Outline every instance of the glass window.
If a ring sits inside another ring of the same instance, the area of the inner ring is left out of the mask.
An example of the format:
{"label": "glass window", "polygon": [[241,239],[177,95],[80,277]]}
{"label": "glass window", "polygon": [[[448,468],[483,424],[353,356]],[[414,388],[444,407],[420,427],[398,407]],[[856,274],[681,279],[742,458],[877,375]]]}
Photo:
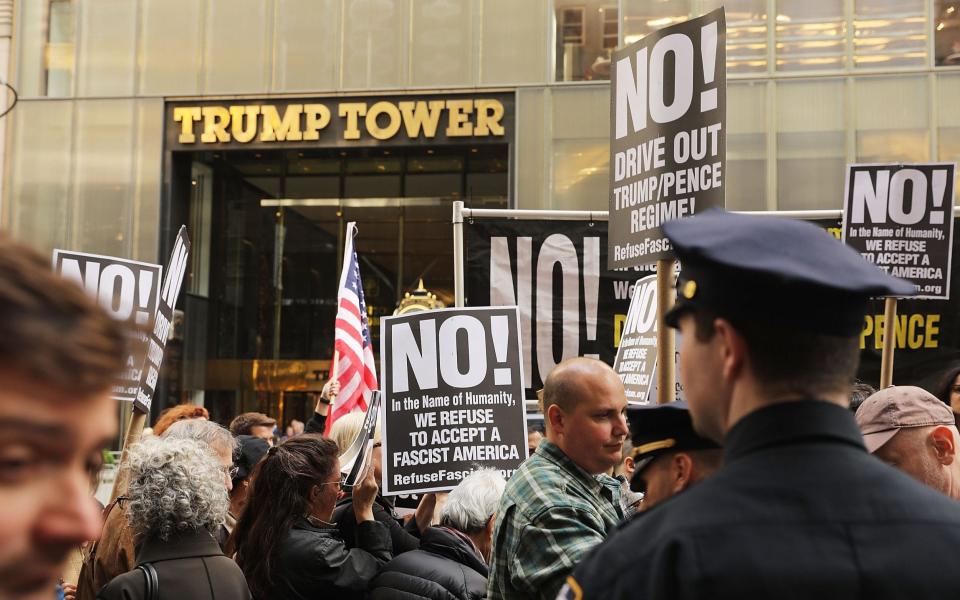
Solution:
{"label": "glass window", "polygon": [[610,149],[609,138],[598,138],[594,139],[564,139],[554,140],[552,147],[553,152],[552,163],[553,179],[551,208],[565,210],[606,210],[609,206],[609,159]]}
{"label": "glass window", "polygon": [[922,76],[860,78],[855,81],[855,109],[857,133],[857,146],[856,155],[858,162],[912,162],[928,160],[930,155],[927,78]]}
{"label": "glass window", "polygon": [[843,0],[820,0],[816,2],[805,0],[777,0],[776,31],[776,63],[778,71],[797,71],[839,69],[843,68],[845,62],[846,34]]}
{"label": "glass window", "polygon": [[727,73],[761,73],[767,71],[767,0],[703,0],[701,10],[704,14],[721,7],[725,7],[727,34],[726,49]]}
{"label": "glass window", "polygon": [[767,208],[766,201],[766,83],[744,83],[728,84],[727,97],[728,114],[727,121],[728,132],[726,143],[725,205],[728,210],[763,210]]}
{"label": "glass window", "polygon": [[591,86],[587,88],[579,87],[558,89],[553,91],[552,196],[552,209],[605,210],[608,204],[609,172],[609,113],[610,99],[608,86],[597,88]]}
{"label": "glass window", "polygon": [[133,164],[133,100],[89,100],[78,102],[77,109],[75,168],[75,211],[72,221],[74,239],[81,244],[84,251],[116,256],[128,256],[128,237],[131,226],[131,180]]}
{"label": "glass window", "polygon": [[199,72],[202,53],[202,35],[201,28],[204,3],[196,0],[141,0],[139,93],[145,95],[194,94],[199,92]]}
{"label": "glass window", "polygon": [[929,28],[925,14],[924,0],[855,0],[853,28],[854,34],[854,66],[862,68],[922,66],[926,64],[926,47]]}
{"label": "glass window", "polygon": [[934,41],[934,51],[936,66],[955,66],[960,65],[960,0],[936,0],[933,5]]}
{"label": "glass window", "polygon": [[[938,119],[938,160],[948,162],[955,162],[960,163],[960,113],[957,109],[957,98],[960,98],[960,74],[952,74],[938,76]],[[960,198],[960,177],[956,182],[957,198]]]}
{"label": "glass window", "polygon": [[275,50],[275,87],[283,91],[330,89],[338,87],[337,69],[339,52],[340,1],[336,0],[280,0],[277,4],[274,40]]}
{"label": "glass window", "polygon": [[162,98],[137,100],[136,107],[136,137],[135,150],[136,156],[134,170],[135,174],[131,248],[132,256],[135,260],[157,261],[160,212],[161,186],[161,171],[163,166],[162,145],[150,141],[163,139],[164,104]]}
{"label": "glass window", "polygon": [[555,71],[555,81],[607,80],[610,78],[611,55],[618,43],[619,15],[616,1],[610,0],[554,0],[554,13],[556,26]]}
{"label": "glass window", "polygon": [[545,177],[547,167],[546,142],[548,119],[552,116],[547,107],[547,100],[550,96],[550,92],[541,88],[519,88],[517,91],[516,116],[516,166],[514,170],[516,181],[516,190],[515,207],[525,209],[540,209],[547,208],[548,182]]}
{"label": "glass window", "polygon": [[412,4],[411,62],[411,83],[415,86],[468,85],[474,83],[475,61],[475,41],[471,26],[474,22],[469,0],[414,0]]}
{"label": "glass window", "polygon": [[513,0],[484,0],[482,7],[480,84],[532,83],[543,82],[547,76],[547,28],[545,24],[549,22],[547,0],[527,0],[520,2]]}
{"label": "glass window", "polygon": [[136,3],[128,0],[88,0],[81,4],[80,25],[83,38],[77,62],[78,96],[132,96],[134,86],[134,65],[136,57]]}
{"label": "glass window", "polygon": [[45,82],[44,95],[55,97],[62,97],[71,95],[71,87],[73,78],[75,45],[75,26],[74,3],[70,0],[50,0],[49,6],[46,49],[45,54]]}
{"label": "glass window", "polygon": [[624,45],[630,45],[645,36],[657,30],[673,24],[688,20],[692,13],[691,0],[664,0],[655,2],[642,2],[628,1],[623,3],[624,16],[623,20],[624,36]]}
{"label": "glass window", "polygon": [[209,8],[206,20],[206,44],[204,70],[205,93],[243,92],[248,94],[268,91],[268,66],[271,62],[269,49],[267,45],[268,9],[269,4],[260,0],[208,0]]}
{"label": "glass window", "polygon": [[9,116],[13,130],[8,158],[10,162],[11,183],[9,197],[12,210],[10,220],[13,230],[19,238],[27,240],[39,248],[52,249],[56,247],[66,247],[69,242],[66,227],[70,212],[69,203],[71,151],[72,101],[33,101],[21,100]]}
{"label": "glass window", "polygon": [[844,81],[831,79],[827,80],[809,80],[779,83],[777,87],[777,188],[778,208],[783,210],[834,209],[842,206],[846,159],[845,154],[845,129],[843,119],[844,95]]}
{"label": "glass window", "polygon": [[361,89],[402,86],[406,81],[407,51],[406,45],[408,5],[406,0],[353,0],[344,4],[342,71],[341,77],[344,89]]}

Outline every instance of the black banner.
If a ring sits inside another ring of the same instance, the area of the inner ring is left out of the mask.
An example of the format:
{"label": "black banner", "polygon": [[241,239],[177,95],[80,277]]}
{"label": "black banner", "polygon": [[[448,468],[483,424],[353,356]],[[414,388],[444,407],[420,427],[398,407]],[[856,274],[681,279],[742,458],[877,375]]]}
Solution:
{"label": "black banner", "polygon": [[148,345],[147,329],[152,325],[159,301],[161,266],[154,264],[106,256],[55,249],[53,253],[53,270],[63,276],[76,282],[115,319],[130,323],[130,350],[126,358],[125,367],[112,388],[110,396],[117,400],[130,401],[136,400],[141,374],[140,370]]}
{"label": "black banner", "polygon": [[[534,399],[533,391],[542,388],[542,380],[561,358],[591,354],[612,365],[628,310],[631,286],[644,273],[598,269],[594,277],[591,264],[605,264],[607,222],[477,220],[466,224],[466,292],[468,305],[506,304],[519,305],[528,399]],[[894,384],[918,385],[932,391],[941,374],[954,365],[960,365],[960,310],[956,276],[950,282],[952,301],[905,299],[899,302],[894,332],[897,351],[894,363]],[[861,364],[858,377],[867,384],[878,385],[885,313],[882,299],[870,303],[861,338]],[[840,239],[842,226],[836,219],[815,222]],[[558,248],[565,248],[566,259],[553,263]],[[548,254],[543,265],[538,265],[546,246]],[[952,228],[955,248],[960,230]],[[538,278],[549,283],[539,288]],[[596,250],[600,258],[589,256]],[[544,242],[553,236],[549,247]]]}
{"label": "black banner", "polygon": [[614,52],[611,76],[610,186],[609,209],[610,215],[609,268],[621,268],[643,265],[671,255],[670,243],[660,232],[660,223],[724,205],[726,104],[725,13],[722,7],[704,16],[656,31],[624,49]]}
{"label": "black banner", "polygon": [[514,306],[425,311],[381,319],[381,347],[383,431],[383,491],[384,495],[450,490],[478,466],[495,467],[508,478],[527,456],[526,424],[517,312]]}
{"label": "black banner", "polygon": [[953,221],[952,216],[955,163],[937,163],[933,164],[860,164],[848,165],[842,230],[844,242],[856,249],[864,258],[890,274],[915,283],[918,298],[949,299],[949,292]]}
{"label": "black banner", "polygon": [[606,222],[557,221],[478,220],[466,225],[466,286],[467,304],[473,306],[515,306],[519,308],[527,398],[533,399],[548,373],[562,360],[578,356],[591,356],[613,364],[630,301],[631,285],[644,273],[637,270],[615,272],[606,269]]}

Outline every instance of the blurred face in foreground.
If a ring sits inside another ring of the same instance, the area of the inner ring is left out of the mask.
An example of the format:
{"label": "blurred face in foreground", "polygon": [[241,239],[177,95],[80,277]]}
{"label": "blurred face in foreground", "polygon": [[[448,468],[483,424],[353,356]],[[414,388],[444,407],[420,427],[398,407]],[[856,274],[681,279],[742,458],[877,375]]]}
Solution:
{"label": "blurred face in foreground", "polygon": [[116,402],[105,392],[81,397],[28,380],[18,375],[0,371],[0,522],[0,599],[49,600],[70,552],[84,542],[98,538],[101,527],[100,508],[91,494],[91,474],[99,468],[103,449],[108,446],[116,432]]}

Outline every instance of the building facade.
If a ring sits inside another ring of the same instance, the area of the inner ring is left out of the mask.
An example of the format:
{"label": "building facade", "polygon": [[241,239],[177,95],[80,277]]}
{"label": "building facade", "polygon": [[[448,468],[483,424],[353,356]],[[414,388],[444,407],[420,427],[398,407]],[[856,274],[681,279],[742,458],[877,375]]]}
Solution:
{"label": "building facade", "polygon": [[13,35],[6,77],[20,98],[1,123],[5,130],[0,224],[41,249],[64,248],[163,263],[178,225],[188,223],[195,248],[159,406],[187,399],[204,403],[219,418],[247,409],[262,409],[287,420],[305,415],[329,365],[343,223],[357,220],[373,323],[422,281],[443,301],[452,299],[451,202],[459,199],[474,207],[605,210],[607,204],[610,52],[657,29],[726,5],[728,66],[727,207],[746,210],[840,208],[847,162],[960,160],[960,0],[309,0],[14,0]]}

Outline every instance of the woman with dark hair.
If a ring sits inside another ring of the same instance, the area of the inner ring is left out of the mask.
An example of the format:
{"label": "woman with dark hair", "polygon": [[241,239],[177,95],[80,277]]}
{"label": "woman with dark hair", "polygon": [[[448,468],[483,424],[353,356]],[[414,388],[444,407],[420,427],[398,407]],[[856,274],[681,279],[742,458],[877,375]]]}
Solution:
{"label": "woman with dark hair", "polygon": [[368,468],[353,490],[353,509],[358,523],[355,549],[346,547],[331,519],[341,489],[340,468],[337,443],[316,434],[304,434],[288,440],[271,449],[254,470],[253,483],[246,508],[235,529],[236,559],[244,573],[255,600],[277,600],[319,598],[362,598],[369,582],[392,556],[390,535],[386,526],[374,520],[372,508],[378,489],[372,470]]}
{"label": "woman with dark hair", "polygon": [[947,405],[951,407],[955,414],[960,413],[960,364],[956,364],[945,372],[934,391],[934,395]]}

